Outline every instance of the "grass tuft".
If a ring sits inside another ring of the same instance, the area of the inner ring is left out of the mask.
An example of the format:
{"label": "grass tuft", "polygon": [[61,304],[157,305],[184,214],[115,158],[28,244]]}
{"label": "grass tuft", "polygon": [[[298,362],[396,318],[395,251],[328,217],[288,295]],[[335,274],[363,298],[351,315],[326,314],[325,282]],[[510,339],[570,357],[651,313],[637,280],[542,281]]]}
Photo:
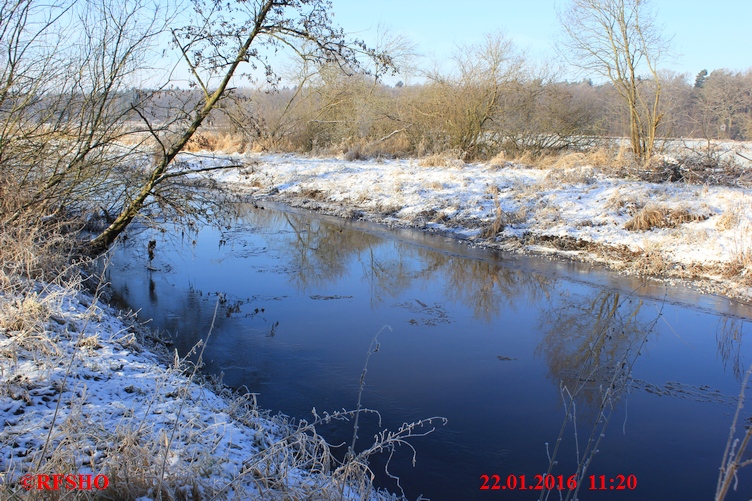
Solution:
{"label": "grass tuft", "polygon": [[632,219],[625,223],[624,228],[630,231],[648,231],[657,228],[675,228],[684,223],[696,221],[701,221],[707,219],[708,215],[694,214],[687,209],[683,208],[676,209],[657,204],[647,204],[634,215]]}

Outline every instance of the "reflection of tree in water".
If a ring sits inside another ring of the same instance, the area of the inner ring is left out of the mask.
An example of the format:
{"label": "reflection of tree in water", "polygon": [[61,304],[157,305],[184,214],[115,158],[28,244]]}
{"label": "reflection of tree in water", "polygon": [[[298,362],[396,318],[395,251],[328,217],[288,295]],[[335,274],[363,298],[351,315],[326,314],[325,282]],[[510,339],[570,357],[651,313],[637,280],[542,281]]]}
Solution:
{"label": "reflection of tree in water", "polygon": [[373,245],[369,245],[368,251],[362,254],[359,260],[363,270],[363,279],[369,284],[370,300],[371,306],[374,307],[382,303],[385,299],[397,297],[417,279],[426,279],[431,276],[439,264],[422,261],[418,262],[409,255],[414,252],[412,247],[397,242],[395,246],[396,257],[383,256],[381,252],[377,252]]}
{"label": "reflection of tree in water", "polygon": [[444,294],[447,300],[458,302],[472,310],[475,319],[489,322],[498,316],[503,308],[515,308],[517,303],[524,298],[533,303],[544,297],[548,297],[548,293],[555,283],[555,279],[485,261],[469,259],[406,244],[397,244],[395,249],[397,256],[393,258],[380,256],[372,247],[367,254],[361,258],[365,278],[371,286],[371,302],[373,306],[388,297],[396,297],[415,281],[432,281],[437,274],[443,274],[445,287]]}
{"label": "reflection of tree in water", "polygon": [[730,366],[736,379],[740,382],[747,366],[746,361],[742,359],[742,352],[741,348],[745,323],[742,319],[725,316],[720,318],[716,331],[716,339],[718,346],[718,355],[722,358],[725,370]]}
{"label": "reflection of tree in water", "polygon": [[502,307],[514,310],[523,297],[533,304],[543,297],[548,297],[548,293],[555,283],[555,279],[550,278],[543,275],[501,266],[494,263],[463,258],[450,257],[444,268],[447,287],[446,297],[457,301],[472,309],[476,319],[488,322],[499,316]]}
{"label": "reflection of tree in water", "polygon": [[[559,449],[571,424],[577,460],[577,485],[581,487],[585,480],[585,476],[619,400],[625,395],[632,369],[660,315],[648,320],[641,319],[642,300],[621,297],[619,292],[601,290],[589,297],[575,294],[562,295],[560,302],[541,314],[541,330],[543,337],[535,353],[543,355],[549,368],[549,377],[559,383],[563,402],[566,408],[564,420],[550,456],[548,474],[552,474],[558,459]],[[578,488],[567,492],[565,500],[576,499]],[[547,499],[548,493],[543,491],[540,500]],[[580,429],[578,423],[588,423]]]}
{"label": "reflection of tree in water", "polygon": [[287,213],[281,213],[295,235],[287,246],[281,246],[289,252],[290,260],[296,267],[291,277],[291,283],[302,291],[309,288],[344,276],[347,272],[350,258],[383,241],[381,238],[361,232],[350,231],[338,226],[314,219],[307,216]]}
{"label": "reflection of tree in water", "polygon": [[446,277],[446,298],[467,306],[473,310],[475,318],[487,322],[498,316],[503,307],[514,307],[517,301],[526,296],[532,301],[547,295],[555,280],[546,277],[484,261],[468,259],[399,242],[394,243],[393,251],[387,248],[385,239],[362,232],[350,230],[301,215],[282,213],[281,215],[295,234],[287,246],[290,260],[297,267],[291,281],[301,290],[345,276],[351,257],[357,255],[363,270],[363,277],[369,284],[372,306],[376,306],[388,298],[396,297],[417,281],[431,281],[438,272]]}
{"label": "reflection of tree in water", "polygon": [[634,299],[623,300],[618,292],[602,290],[587,298],[577,294],[562,294],[560,301],[551,308],[540,315],[543,337],[536,350],[536,355],[543,355],[549,370],[549,378],[560,383],[574,393],[576,389],[580,400],[589,404],[598,404],[601,399],[601,388],[611,382],[615,372],[625,363],[632,363],[651,328],[649,322],[641,320],[639,314],[643,304],[642,300]]}

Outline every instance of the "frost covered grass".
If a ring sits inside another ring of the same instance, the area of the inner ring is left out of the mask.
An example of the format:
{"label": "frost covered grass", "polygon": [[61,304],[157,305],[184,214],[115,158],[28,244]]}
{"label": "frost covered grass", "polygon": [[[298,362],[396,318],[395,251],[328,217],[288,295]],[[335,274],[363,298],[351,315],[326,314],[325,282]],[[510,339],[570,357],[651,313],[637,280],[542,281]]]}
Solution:
{"label": "frost covered grass", "polygon": [[[248,166],[244,169],[214,175],[231,188],[247,192],[256,200],[269,199],[330,214],[441,233],[484,246],[533,253],[557,254],[570,259],[603,263],[619,271],[663,278],[689,280],[703,289],[733,296],[752,297],[752,209],[752,189],[741,181],[752,177],[752,165],[735,164],[738,171],[729,186],[722,178],[715,184],[669,181],[672,172],[695,173],[672,157],[663,157],[657,167],[644,166],[646,175],[616,174],[619,164],[605,164],[618,153],[594,152],[590,154],[573,154],[550,164],[527,165],[495,159],[487,163],[466,163],[439,156],[422,160],[410,159],[352,161],[336,158],[314,158],[292,155],[247,155],[237,158]],[[715,173],[711,168],[704,175],[711,180]],[[649,182],[653,176],[661,182]]]}
{"label": "frost covered grass", "polygon": [[[161,339],[130,318],[124,318],[101,302],[102,287],[87,292],[82,285],[86,279],[78,267],[68,266],[63,273],[51,274],[55,267],[44,268],[38,239],[30,237],[2,247],[3,267],[0,277],[0,451],[0,499],[73,499],[205,500],[216,499],[399,499],[396,495],[374,489],[368,457],[406,443],[407,438],[432,432],[435,419],[406,424],[396,431],[383,430],[370,445],[335,457],[335,448],[316,432],[316,427],[336,420],[351,421],[367,409],[316,414],[309,420],[295,420],[258,409],[254,394],[236,394],[200,374],[202,343],[184,357],[168,353]],[[52,479],[57,475],[88,475],[106,475],[109,484],[102,490],[68,490],[63,482],[59,490],[26,489],[24,474],[34,479]]]}

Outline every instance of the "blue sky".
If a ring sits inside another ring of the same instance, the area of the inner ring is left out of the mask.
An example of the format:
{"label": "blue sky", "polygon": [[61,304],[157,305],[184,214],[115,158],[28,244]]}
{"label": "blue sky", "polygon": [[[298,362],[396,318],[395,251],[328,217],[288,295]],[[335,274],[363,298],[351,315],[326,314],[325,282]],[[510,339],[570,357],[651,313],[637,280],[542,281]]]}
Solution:
{"label": "blue sky", "polygon": [[[457,45],[476,43],[481,40],[483,34],[501,29],[522,48],[526,48],[530,55],[543,57],[554,54],[553,48],[559,29],[555,8],[567,6],[565,0],[332,0],[336,22],[347,31],[367,40],[371,37],[380,23],[411,38],[424,55],[442,60],[450,56]],[[673,37],[674,50],[677,54],[672,62],[664,65],[673,70],[693,76],[701,70],[725,68],[737,71],[752,68],[752,0],[652,0],[652,5],[656,12],[658,25],[665,27],[665,34]]]}

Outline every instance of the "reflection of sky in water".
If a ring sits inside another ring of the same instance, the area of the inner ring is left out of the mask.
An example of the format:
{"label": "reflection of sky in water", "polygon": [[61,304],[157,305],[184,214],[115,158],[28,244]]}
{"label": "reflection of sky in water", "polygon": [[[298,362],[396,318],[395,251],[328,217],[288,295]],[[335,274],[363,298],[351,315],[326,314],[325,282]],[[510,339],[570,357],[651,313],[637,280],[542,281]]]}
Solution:
{"label": "reflection of sky in water", "polygon": [[[170,331],[183,354],[207,333],[218,296],[224,301],[205,355],[209,372],[222,373],[226,384],[259,392],[261,406],[305,419],[313,407],[320,411],[355,407],[359,379],[370,340],[385,324],[392,327],[379,335],[380,349],[369,361],[363,404],[381,412],[384,426],[392,428],[423,417],[445,416],[450,423],[430,436],[413,440],[418,452],[416,469],[409,466],[410,450],[401,447],[392,466],[412,500],[422,493],[433,500],[486,498],[492,494],[479,492],[481,474],[533,476],[548,469],[546,442],[552,455],[560,433],[562,438],[552,474],[570,476],[588,453],[588,438],[603,435],[587,475],[637,475],[638,490],[618,492],[619,500],[711,499],[742,372],[752,359],[741,339],[751,326],[719,310],[726,302],[657,287],[639,289],[639,281],[588,270],[586,266],[485,254],[424,236],[385,239],[386,230],[357,231],[324,218],[271,210],[253,210],[223,231],[206,228],[197,234],[143,233],[115,254],[110,278],[118,294],[144,318],[154,318],[153,327]],[[350,440],[351,428],[322,429],[332,444]],[[154,272],[147,271],[146,240],[157,238]],[[377,423],[367,417],[358,442],[367,446]],[[508,490],[502,499],[537,499],[537,495]],[[607,499],[604,493],[583,489],[579,499]],[[741,473],[740,492],[752,490],[750,472]],[[574,420],[564,420],[567,408],[576,419],[579,447],[575,447]],[[614,405],[602,405],[607,390],[620,400]],[[667,293],[684,304],[657,300]],[[374,458],[373,469],[383,471],[383,458]]]}

